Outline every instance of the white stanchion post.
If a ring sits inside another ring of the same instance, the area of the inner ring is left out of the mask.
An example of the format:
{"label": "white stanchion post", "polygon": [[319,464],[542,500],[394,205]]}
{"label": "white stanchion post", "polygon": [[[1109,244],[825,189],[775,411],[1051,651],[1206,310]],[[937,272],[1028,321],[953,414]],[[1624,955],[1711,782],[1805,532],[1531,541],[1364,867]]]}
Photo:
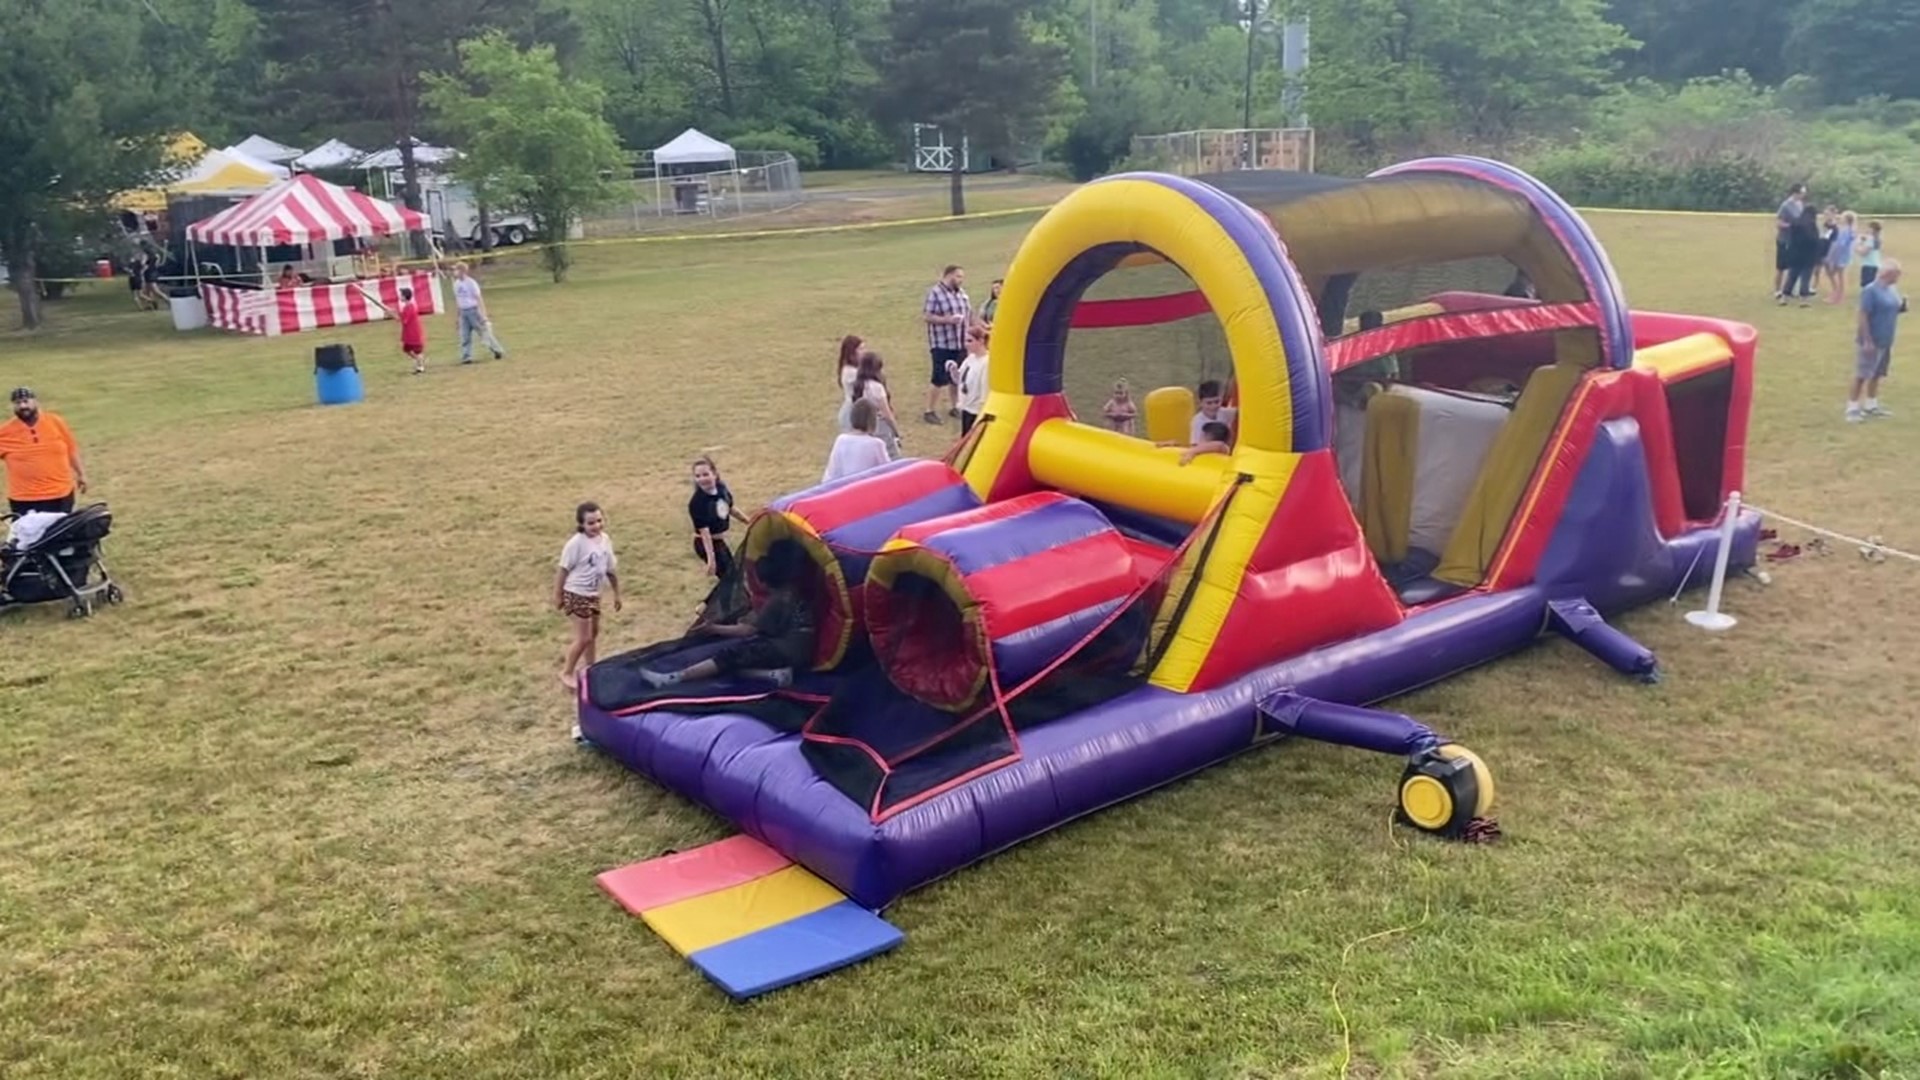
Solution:
{"label": "white stanchion post", "polygon": [[1689,612],[1686,616],[1688,623],[1710,631],[1723,631],[1737,624],[1736,618],[1720,610],[1724,582],[1741,502],[1741,494],[1736,490],[1729,495],[1720,532],[1719,544],[1706,609]]}

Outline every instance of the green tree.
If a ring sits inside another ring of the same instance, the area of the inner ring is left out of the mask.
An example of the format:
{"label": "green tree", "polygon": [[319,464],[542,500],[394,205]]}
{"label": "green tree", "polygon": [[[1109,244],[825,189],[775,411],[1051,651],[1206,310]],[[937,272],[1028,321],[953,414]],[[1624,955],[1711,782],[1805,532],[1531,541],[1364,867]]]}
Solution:
{"label": "green tree", "polygon": [[1308,107],[1317,125],[1353,138],[1365,155],[1440,133],[1470,136],[1497,143],[1522,130],[1548,128],[1576,117],[1611,84],[1619,56],[1636,44],[1619,27],[1605,20],[1602,0],[1312,0],[1314,59],[1307,78]]}
{"label": "green tree", "polygon": [[[1040,135],[1051,116],[1065,76],[1067,50],[1059,41],[1041,35],[1042,26],[1032,17],[1036,5],[1018,0],[892,0],[887,16],[888,41],[883,54],[879,116],[900,127],[916,122],[938,124],[955,144],[964,139],[976,153],[1010,157],[1024,141]],[[965,214],[963,161],[956,152],[951,173],[951,213]]]}
{"label": "green tree", "polygon": [[420,210],[422,202],[412,140],[423,135],[422,95],[430,74],[451,72],[459,67],[459,43],[490,29],[508,29],[530,39],[542,25],[542,9],[537,5],[509,0],[248,0],[260,14],[265,56],[274,68],[269,106],[282,123],[324,137],[340,137],[361,146],[394,145],[400,150],[407,206]]}
{"label": "green tree", "polygon": [[555,282],[563,281],[571,262],[566,240],[570,226],[586,212],[611,200],[616,191],[607,177],[626,164],[614,131],[603,117],[604,93],[595,83],[565,79],[550,45],[521,50],[504,33],[492,32],[461,45],[461,76],[428,75],[425,102],[461,147],[463,156],[455,169],[485,202],[529,214],[544,239],[543,256]]}
{"label": "green tree", "polygon": [[[882,33],[879,0],[567,0],[566,9],[582,40],[583,74],[600,81],[608,90],[608,117],[629,148],[653,147],[691,124],[721,136],[772,134],[781,137],[764,148],[781,149],[799,139],[809,143],[823,164],[840,167],[876,164],[893,150],[879,135],[868,106],[875,74],[867,60]],[[744,149],[758,149],[751,140],[735,141]]]}
{"label": "green tree", "polygon": [[1915,65],[1905,47],[1920,34],[1920,6],[1909,0],[1804,0],[1793,12],[1788,54],[1797,70],[1816,78],[1828,101],[1844,103],[1875,96],[1902,99],[1920,98],[1920,66]]}
{"label": "green tree", "polygon": [[1628,73],[1667,82],[1718,76],[1730,71],[1745,71],[1764,84],[1776,84],[1787,76],[1785,50],[1795,4],[1772,0],[1610,0],[1607,17],[1644,45],[1624,62]]}
{"label": "green tree", "polygon": [[62,255],[107,221],[106,209],[112,195],[141,185],[159,164],[162,139],[153,119],[158,113],[150,72],[138,43],[139,27],[122,5],[106,0],[0,0],[0,26],[6,27],[5,62],[0,64],[0,256],[5,258],[25,328],[36,329],[42,322],[37,266],[43,251]]}
{"label": "green tree", "polygon": [[236,142],[255,132],[278,135],[286,142],[297,136],[267,104],[273,70],[264,55],[265,27],[260,14],[247,0],[145,0],[139,20],[141,49],[154,73],[155,84],[166,88],[166,114],[176,128],[192,131],[215,146]]}

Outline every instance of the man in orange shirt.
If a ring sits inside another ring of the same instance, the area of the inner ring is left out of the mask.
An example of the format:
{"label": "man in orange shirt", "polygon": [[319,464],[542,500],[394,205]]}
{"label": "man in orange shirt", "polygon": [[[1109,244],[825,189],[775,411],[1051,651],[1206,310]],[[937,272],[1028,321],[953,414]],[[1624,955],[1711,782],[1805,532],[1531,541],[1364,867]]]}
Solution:
{"label": "man in orange shirt", "polygon": [[76,493],[86,493],[87,483],[79,446],[66,423],[57,415],[41,411],[34,391],[23,386],[12,391],[11,400],[14,418],[0,426],[0,464],[6,468],[9,508],[16,516],[34,511],[72,513]]}

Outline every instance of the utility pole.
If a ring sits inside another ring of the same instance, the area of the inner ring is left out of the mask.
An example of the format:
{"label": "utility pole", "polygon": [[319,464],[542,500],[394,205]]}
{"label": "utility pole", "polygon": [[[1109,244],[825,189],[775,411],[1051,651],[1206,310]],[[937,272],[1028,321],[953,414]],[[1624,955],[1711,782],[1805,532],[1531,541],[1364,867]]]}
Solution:
{"label": "utility pole", "polygon": [[1303,12],[1284,23],[1282,46],[1282,69],[1285,82],[1283,93],[1283,107],[1288,127],[1301,128],[1309,125],[1304,108],[1304,81],[1309,62],[1310,44],[1309,37],[1310,17]]}
{"label": "utility pole", "polygon": [[1243,130],[1251,129],[1251,108],[1255,62],[1255,45],[1258,37],[1262,0],[1243,0],[1246,14],[1247,49],[1243,98]]}
{"label": "utility pole", "polygon": [[1097,18],[1098,0],[1088,0],[1089,8],[1089,56],[1090,66],[1089,89],[1097,89],[1098,83],[1098,55]]}

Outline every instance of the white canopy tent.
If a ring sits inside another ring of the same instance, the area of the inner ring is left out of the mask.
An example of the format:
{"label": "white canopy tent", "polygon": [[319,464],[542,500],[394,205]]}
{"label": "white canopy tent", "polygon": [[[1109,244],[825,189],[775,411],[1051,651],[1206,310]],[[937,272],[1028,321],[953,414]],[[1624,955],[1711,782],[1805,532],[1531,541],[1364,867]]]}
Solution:
{"label": "white canopy tent", "polygon": [[[379,193],[386,198],[396,198],[404,184],[401,174],[404,168],[399,146],[391,146],[369,153],[360,159],[354,167],[372,174],[377,174],[380,180]],[[441,167],[459,158],[459,152],[451,148],[433,146],[414,138],[412,149],[415,164],[423,173],[438,173]]]}
{"label": "white canopy tent", "polygon": [[341,168],[356,164],[364,155],[362,151],[338,139],[329,140],[294,159],[291,164],[294,168],[308,171]]}
{"label": "white canopy tent", "polygon": [[693,128],[689,128],[667,143],[652,152],[656,165],[706,164],[726,163],[730,168],[737,162],[737,155],[734,148]]}
{"label": "white canopy tent", "polygon": [[302,152],[299,148],[289,146],[255,133],[231,148],[260,161],[276,164],[285,164],[300,156]]}
{"label": "white canopy tent", "polygon": [[674,189],[676,211],[681,212],[706,212],[711,186],[705,180],[705,174],[723,170],[729,173],[737,171],[737,154],[734,148],[693,128],[688,128],[669,142],[651,151],[654,170],[656,213],[664,213],[666,205],[662,198],[661,181],[675,173],[684,176],[700,173],[700,179],[675,182]]}
{"label": "white canopy tent", "polygon": [[[396,146],[368,154],[360,160],[357,167],[367,171],[400,169],[403,165],[400,149]],[[457,158],[458,152],[450,148],[432,146],[415,140],[413,154],[416,164],[426,166],[442,164]]]}

